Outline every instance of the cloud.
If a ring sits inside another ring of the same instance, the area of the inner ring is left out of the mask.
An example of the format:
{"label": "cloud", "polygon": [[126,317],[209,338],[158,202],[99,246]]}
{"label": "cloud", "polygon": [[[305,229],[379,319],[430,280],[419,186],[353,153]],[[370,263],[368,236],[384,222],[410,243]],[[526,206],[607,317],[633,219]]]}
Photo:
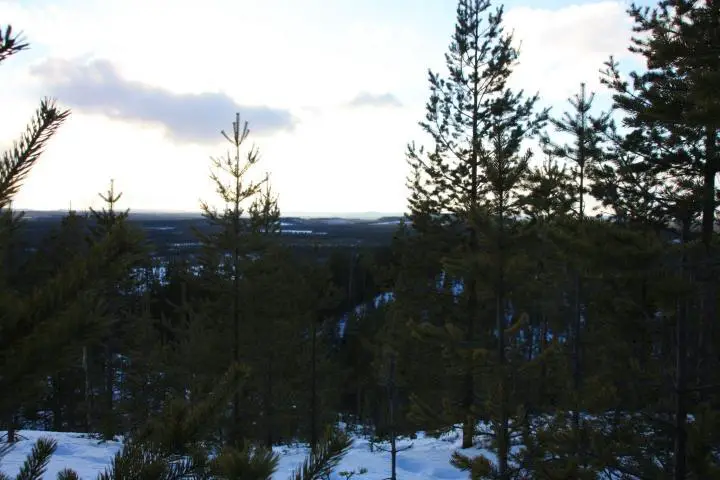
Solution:
{"label": "cloud", "polygon": [[239,105],[227,94],[214,92],[192,93],[177,93],[155,86],[123,78],[110,61],[98,59],[87,62],[51,59],[31,68],[32,74],[39,78],[46,88],[63,103],[81,112],[99,114],[109,117],[134,122],[146,122],[162,126],[169,137],[182,143],[212,143],[218,140],[219,132],[230,124],[236,112],[240,113],[242,120],[247,120],[252,131],[258,134],[267,134],[294,128],[295,120],[289,111],[262,106]]}
{"label": "cloud", "polygon": [[544,101],[561,102],[578,91],[580,82],[585,82],[591,91],[602,91],[599,71],[603,68],[603,64],[612,54],[625,65],[635,58],[627,51],[632,33],[632,20],[625,10],[624,3],[619,1],[602,1],[580,5],[571,5],[556,9],[533,7],[517,7],[508,10],[506,16],[507,32],[514,31],[514,41],[520,48],[519,64],[515,70],[510,86],[524,88],[531,94],[539,90]]}
{"label": "cloud", "polygon": [[391,93],[377,94],[372,94],[368,92],[361,92],[348,104],[352,107],[401,107],[403,106],[399,99]]}

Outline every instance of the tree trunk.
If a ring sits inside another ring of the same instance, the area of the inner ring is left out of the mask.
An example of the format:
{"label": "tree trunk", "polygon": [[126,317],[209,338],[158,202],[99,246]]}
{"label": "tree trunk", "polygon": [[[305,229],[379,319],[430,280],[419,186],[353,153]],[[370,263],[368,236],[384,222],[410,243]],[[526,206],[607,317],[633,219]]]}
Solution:
{"label": "tree trunk", "polygon": [[716,201],[715,197],[716,191],[716,176],[718,169],[717,147],[716,143],[717,129],[708,127],[706,133],[705,141],[706,159],[704,168],[703,201],[702,235],[705,248],[705,264],[702,268],[703,272],[702,279],[702,311],[701,320],[698,332],[698,347],[697,378],[699,386],[708,383],[708,377],[713,366],[707,364],[708,360],[713,358],[713,342],[714,332],[717,315],[717,302],[715,274],[715,269],[712,264],[713,260],[712,238],[714,233]]}
{"label": "tree trunk", "polygon": [[17,442],[16,427],[17,429],[16,422],[16,417],[14,413],[9,415],[8,419],[7,432],[7,443],[12,444]]}
{"label": "tree trunk", "polygon": [[[474,444],[476,422],[476,418],[473,411],[475,394],[474,377],[473,372],[474,368],[472,355],[469,355],[466,374],[465,375],[465,395],[463,405],[466,417],[463,426],[462,448],[472,448]],[[472,275],[468,282],[468,296],[467,311],[468,321],[466,339],[469,345],[473,345],[475,337],[474,321],[477,308],[477,302],[476,283]],[[471,243],[477,243],[475,239],[475,231],[471,233]]]}
{"label": "tree trunk", "polygon": [[58,432],[63,430],[63,405],[62,392],[60,387],[61,379],[60,374],[55,374],[52,379],[53,387],[52,421],[52,430]]}
{"label": "tree trunk", "polygon": [[318,441],[317,408],[317,376],[316,371],[317,357],[316,346],[317,340],[316,323],[314,318],[311,327],[311,382],[310,427],[310,441],[311,453],[315,453]]}
{"label": "tree trunk", "polygon": [[575,272],[575,311],[573,317],[572,329],[573,335],[572,357],[573,369],[573,377],[574,401],[572,419],[573,434],[575,438],[575,453],[578,459],[582,457],[582,447],[580,435],[582,425],[580,413],[581,403],[581,382],[582,378],[581,365],[581,326],[582,314],[581,291],[581,279],[579,273]]}
{"label": "tree trunk", "polygon": [[[233,251],[233,290],[232,294],[233,302],[232,312],[233,318],[233,346],[232,359],[235,364],[239,363],[240,357],[240,294],[239,271],[240,255],[239,248],[236,244]],[[241,418],[240,405],[241,400],[239,391],[236,388],[233,395],[232,410],[232,421],[233,425],[232,432],[232,440],[239,446],[242,440],[240,429]],[[236,202],[235,208],[234,227],[233,231],[234,235],[234,242],[238,242],[239,230],[239,207]],[[240,187],[236,185],[236,193]]]}
{"label": "tree trunk", "polygon": [[397,458],[396,430],[395,421],[396,396],[395,379],[395,358],[391,356],[390,360],[388,385],[389,403],[389,417],[390,431],[391,453],[391,480],[397,480],[396,470]]}
{"label": "tree trunk", "polygon": [[[674,459],[674,480],[684,480],[686,476],[686,453],[687,433],[686,429],[687,413],[687,321],[688,310],[686,298],[679,299],[676,327],[676,368],[675,391],[675,430]],[[684,251],[681,257],[680,271],[681,277],[685,277],[685,263],[687,259]],[[689,222],[685,220],[683,228],[684,233],[689,231]],[[683,244],[687,242],[687,238],[684,234]]]}
{"label": "tree trunk", "polygon": [[[576,460],[584,459],[582,442],[580,437],[582,424],[581,423],[580,409],[582,404],[581,397],[581,384],[582,378],[581,363],[582,349],[581,345],[582,329],[582,304],[583,300],[581,272],[575,270],[575,308],[572,326],[573,336],[573,377],[574,401],[572,423],[574,438]],[[587,113],[584,109],[581,113],[581,126],[578,137],[578,151],[579,185],[580,183],[578,218],[580,228],[584,223],[585,164],[587,159],[586,146]],[[585,84],[581,83],[581,104],[585,104],[586,100]]]}
{"label": "tree trunk", "polygon": [[[548,375],[547,370],[547,364],[543,361],[541,364],[541,370],[539,387],[538,398],[539,405],[542,406],[546,405],[545,390],[546,380]],[[541,317],[542,326],[540,344],[540,350],[539,355],[545,352],[547,348],[548,324],[547,316],[543,313]]]}
{"label": "tree trunk", "polygon": [[84,375],[84,388],[85,410],[86,417],[85,420],[86,425],[85,426],[87,431],[90,432],[93,430],[93,416],[91,384],[89,370],[88,346],[82,346],[82,364]]}
{"label": "tree trunk", "polygon": [[[478,148],[480,135],[479,128],[479,75],[474,81],[472,92],[473,102],[470,171],[471,176],[470,197],[470,202],[468,210],[469,244],[470,255],[476,255],[479,251],[479,244],[476,231],[472,224],[472,219],[479,202]],[[462,448],[473,448],[477,418],[473,410],[475,402],[474,368],[472,356],[470,354],[465,375],[465,397],[463,401],[463,407],[466,416],[463,428]],[[467,320],[466,341],[469,346],[475,342],[475,323],[478,306],[476,273],[474,267],[466,281],[466,285],[468,298],[467,303]],[[476,73],[480,65],[476,51],[472,67]]]}
{"label": "tree trunk", "polygon": [[[498,333],[498,340],[497,353],[498,369],[500,373],[500,429],[497,433],[498,441],[498,472],[500,480],[509,480],[509,430],[508,397],[507,386],[508,388],[507,376],[505,370],[506,365],[505,348],[505,336],[504,338],[506,323],[505,313],[504,282],[504,274],[503,241],[501,232],[500,238],[498,278],[496,288],[496,326]],[[500,214],[501,230],[503,229],[502,223],[504,220]]]}
{"label": "tree trunk", "polygon": [[105,345],[105,350],[105,420],[103,428],[103,437],[107,440],[112,439],[115,433],[114,416],[114,404],[113,400],[114,392],[114,371],[112,357],[112,351],[109,345]]}
{"label": "tree trunk", "polygon": [[272,357],[269,357],[267,365],[266,386],[265,412],[266,414],[266,446],[268,449],[272,449],[274,440],[274,420],[273,397],[273,382],[272,367],[273,369]]}
{"label": "tree trunk", "polygon": [[686,366],[687,362],[686,331],[687,309],[685,304],[686,300],[681,300],[678,313],[677,326],[676,387],[675,417],[674,474],[674,480],[684,480],[686,477],[686,453],[687,433],[686,428],[687,406],[686,398],[687,396],[687,379]]}
{"label": "tree trunk", "polygon": [[703,204],[702,227],[702,240],[707,250],[709,250],[711,243],[714,230],[715,216],[715,182],[715,177],[718,170],[717,147],[716,143],[717,129],[709,127],[706,130],[705,146],[706,154],[703,175]]}

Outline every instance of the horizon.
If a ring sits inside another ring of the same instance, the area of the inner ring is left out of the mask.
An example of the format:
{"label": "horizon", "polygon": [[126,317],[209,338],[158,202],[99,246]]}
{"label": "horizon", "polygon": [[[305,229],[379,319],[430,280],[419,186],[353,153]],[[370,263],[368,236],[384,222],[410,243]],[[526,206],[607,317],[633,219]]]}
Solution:
{"label": "horizon", "polygon": [[[398,212],[297,212],[291,211],[286,213],[281,213],[280,218],[303,218],[322,219],[326,218],[330,219],[334,218],[345,219],[375,219],[387,217],[403,217],[406,213]],[[137,214],[150,215],[177,215],[202,216],[202,210],[164,210],[144,209],[138,208],[136,209],[130,209],[129,215]],[[14,207],[14,210],[20,211],[26,213],[34,213],[58,215],[66,215],[68,211],[83,212],[90,210],[88,209],[23,209]]]}

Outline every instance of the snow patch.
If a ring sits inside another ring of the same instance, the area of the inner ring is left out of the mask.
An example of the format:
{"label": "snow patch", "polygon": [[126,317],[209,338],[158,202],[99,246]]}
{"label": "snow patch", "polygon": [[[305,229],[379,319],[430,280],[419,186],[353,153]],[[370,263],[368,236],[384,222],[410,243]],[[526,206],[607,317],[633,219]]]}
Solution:
{"label": "snow patch", "polygon": [[[102,442],[89,438],[85,434],[31,431],[25,430],[19,432],[22,439],[0,464],[0,471],[15,476],[38,438],[45,437],[55,439],[58,444],[56,454],[52,457],[44,478],[56,478],[58,472],[66,468],[75,469],[82,480],[93,480],[109,466],[112,458],[121,447],[121,442]],[[459,436],[454,436],[437,439],[419,433],[416,440],[401,439],[402,446],[412,444],[411,448],[398,454],[398,478],[410,480],[440,479],[459,480],[467,478],[467,474],[452,467],[449,462],[453,452],[462,446]],[[354,436],[354,444],[331,477],[332,480],[342,479],[336,472],[366,468],[368,473],[356,478],[364,480],[381,480],[390,477],[390,454],[376,449],[371,452],[368,440]],[[307,454],[307,447],[296,447],[278,446],[273,449],[280,457],[278,470],[272,479],[281,480],[289,479],[294,469],[304,461]],[[463,452],[471,456],[485,451],[474,449]]]}

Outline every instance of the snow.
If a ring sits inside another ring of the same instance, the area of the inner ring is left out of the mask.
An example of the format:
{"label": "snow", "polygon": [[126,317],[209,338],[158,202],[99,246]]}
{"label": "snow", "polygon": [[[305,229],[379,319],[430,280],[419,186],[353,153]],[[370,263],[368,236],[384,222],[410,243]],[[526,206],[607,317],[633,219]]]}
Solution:
{"label": "snow", "polygon": [[308,230],[310,229],[284,229],[280,232],[283,234],[298,235],[327,235],[327,232]]}
{"label": "snow", "polygon": [[55,479],[58,473],[65,468],[70,468],[76,471],[82,480],[89,479],[93,480],[109,466],[114,455],[121,447],[121,442],[102,442],[96,439],[88,438],[86,434],[49,432],[23,430],[18,432],[21,439],[15,446],[4,458],[0,459],[0,471],[13,476],[17,474],[35,443],[41,437],[51,438],[57,440],[57,449],[50,462],[43,479]]}
{"label": "snow", "polygon": [[145,228],[146,230],[163,231],[171,231],[176,230],[176,227],[172,226],[146,226]]}
{"label": "snow", "polygon": [[[32,431],[24,430],[19,432],[22,438],[8,455],[0,461],[0,471],[13,475],[17,474],[25,458],[30,452],[36,440],[41,437],[54,438],[58,444],[56,453],[52,458],[43,479],[55,479],[58,472],[65,468],[75,469],[82,480],[93,480],[109,465],[112,458],[122,445],[118,442],[103,442],[88,438],[85,434]],[[411,449],[398,453],[397,468],[398,478],[406,480],[444,479],[457,480],[468,478],[468,474],[453,467],[450,463],[451,454],[460,447],[460,440],[455,433],[438,439],[426,437],[421,432],[415,440],[404,439],[399,441],[398,447],[402,448],[412,443]],[[340,463],[331,480],[340,480],[339,472],[366,468],[368,473],[352,476],[360,480],[380,480],[390,477],[390,454],[377,449],[371,450],[369,440],[355,436],[352,448]],[[304,461],[307,451],[305,447],[277,447],[273,449],[280,455],[279,468],[273,479],[289,479],[293,470]],[[476,449],[463,450],[463,454],[474,456],[483,451]]]}
{"label": "snow", "polygon": [[400,225],[402,222],[402,220],[393,220],[391,221],[374,222],[369,225],[381,226],[379,225]]}
{"label": "snow", "polygon": [[324,223],[328,225],[349,225],[355,222],[352,221],[352,220],[344,218],[317,218],[316,221]]}

